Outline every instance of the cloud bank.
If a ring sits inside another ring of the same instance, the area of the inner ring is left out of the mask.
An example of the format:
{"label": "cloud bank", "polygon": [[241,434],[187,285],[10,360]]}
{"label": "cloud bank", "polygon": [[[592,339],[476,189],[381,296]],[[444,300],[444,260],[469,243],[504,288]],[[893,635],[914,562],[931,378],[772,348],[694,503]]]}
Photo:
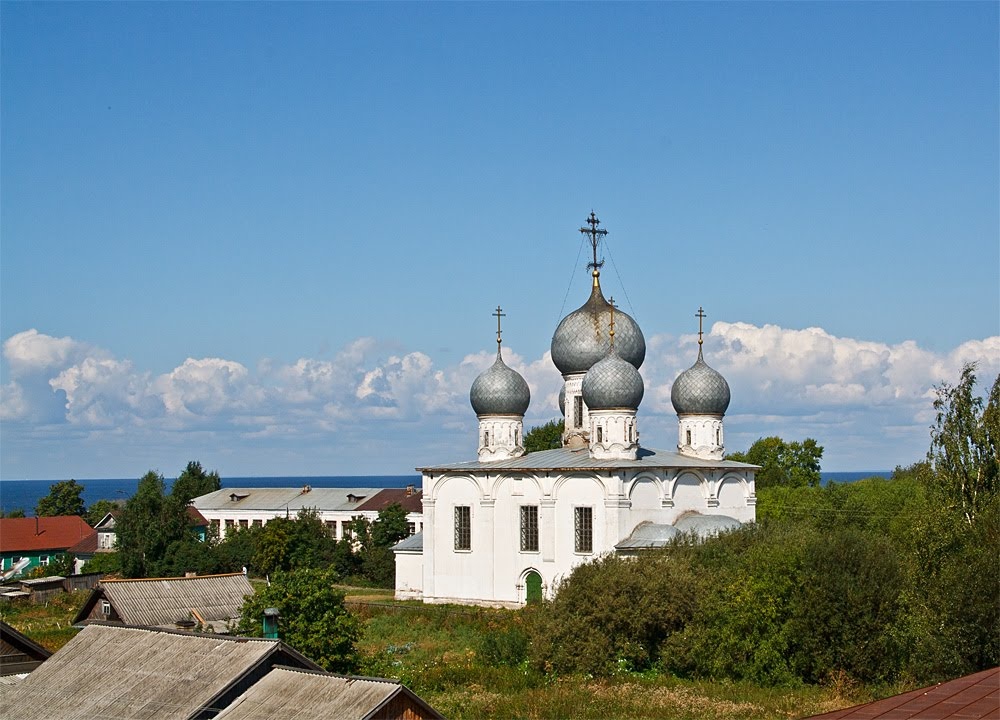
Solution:
{"label": "cloud bank", "polygon": [[[229,475],[364,474],[410,473],[415,466],[474,457],[475,421],[467,396],[473,379],[493,362],[493,352],[469,354],[456,365],[439,367],[426,352],[393,353],[376,338],[358,338],[328,359],[303,358],[286,365],[263,358],[254,369],[224,358],[189,358],[169,372],[157,376],[106,350],[70,337],[57,338],[32,329],[8,337],[2,349],[8,377],[0,389],[0,420],[3,424],[2,477],[134,477],[157,465],[168,475],[195,457]],[[728,379],[734,396],[726,420],[728,449],[745,449],[755,438],[775,433],[791,439],[814,436],[826,449],[824,468],[881,470],[920,459],[927,448],[934,385],[956,381],[963,363],[979,362],[979,378],[988,383],[1000,372],[1000,337],[971,340],[941,355],[907,341],[896,345],[834,336],[819,328],[794,329],[717,321],[705,338],[705,359]],[[671,383],[697,356],[697,335],[653,335],[642,372],[647,388],[640,414],[642,443],[668,449],[676,442],[676,419],[669,401]],[[524,375],[533,393],[527,425],[558,417],[557,395],[562,382],[547,353],[533,359],[505,349],[504,360]]]}

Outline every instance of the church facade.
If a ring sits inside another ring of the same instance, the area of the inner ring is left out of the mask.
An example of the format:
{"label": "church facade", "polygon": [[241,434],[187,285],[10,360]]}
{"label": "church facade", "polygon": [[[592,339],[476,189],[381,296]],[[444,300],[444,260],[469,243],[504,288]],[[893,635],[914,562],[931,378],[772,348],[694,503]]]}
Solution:
{"label": "church facade", "polygon": [[677,445],[672,451],[642,447],[636,415],[645,387],[638,371],[645,357],[645,340],[637,323],[603,297],[597,249],[606,232],[592,212],[585,229],[593,248],[591,294],[585,304],[562,319],[552,338],[551,355],[564,380],[559,402],[565,422],[561,448],[525,453],[523,418],[531,400],[527,382],[501,359],[500,311],[497,307],[497,356],[494,364],[474,381],[469,398],[479,421],[477,459],[421,468],[423,483],[423,531],[396,546],[396,598],[420,598],[429,603],[447,602],[515,607],[553,594],[558,582],[576,566],[609,552],[633,555],[687,532],[705,536],[755,520],[754,465],[724,460],[724,416],[731,398],[727,381],[703,360],[700,329],[697,362],[674,381],[671,400],[678,415]]}

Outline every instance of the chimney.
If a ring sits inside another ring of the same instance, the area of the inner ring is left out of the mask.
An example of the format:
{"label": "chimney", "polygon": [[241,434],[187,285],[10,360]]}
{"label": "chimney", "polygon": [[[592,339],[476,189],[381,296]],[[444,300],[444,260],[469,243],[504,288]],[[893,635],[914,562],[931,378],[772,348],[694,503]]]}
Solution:
{"label": "chimney", "polygon": [[412,496],[415,492],[415,486],[412,484],[406,486],[406,490],[405,494],[407,498],[408,497]]}

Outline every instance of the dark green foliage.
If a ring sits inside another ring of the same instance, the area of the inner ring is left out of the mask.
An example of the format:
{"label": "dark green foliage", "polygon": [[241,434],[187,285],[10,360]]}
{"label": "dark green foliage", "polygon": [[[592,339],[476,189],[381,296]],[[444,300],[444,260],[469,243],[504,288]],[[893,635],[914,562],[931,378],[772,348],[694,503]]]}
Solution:
{"label": "dark green foliage", "polygon": [[26,517],[25,509],[21,508],[14,508],[14,509],[0,513],[0,517],[7,518],[22,518]]}
{"label": "dark green foliage", "polygon": [[524,436],[524,447],[526,453],[559,448],[562,444],[562,435],[564,431],[564,420],[558,420],[554,419],[540,426],[532,427]]}
{"label": "dark green foliage", "polygon": [[185,541],[191,543],[199,542],[189,527],[183,504],[173,497],[164,493],[164,481],[162,475],[151,471],[140,479],[137,491],[125,504],[116,524],[117,544],[122,573],[126,577],[153,577],[171,574],[177,570],[177,565],[170,556],[179,552],[179,542]]}
{"label": "dark green foliage", "polygon": [[267,586],[261,588],[245,602],[238,629],[241,634],[260,637],[262,633],[263,610],[272,606],[280,611],[279,632],[282,640],[329,671],[352,672],[357,668],[358,659],[354,646],[361,634],[357,620],[344,608],[344,594],[334,587],[337,577],[333,571],[321,569],[298,569],[289,572],[277,571]]}
{"label": "dark green foliage", "polygon": [[95,554],[92,558],[86,561],[83,570],[84,573],[99,573],[113,575],[117,575],[121,573],[121,565],[119,553],[117,552],[99,553]]}
{"label": "dark green foliage", "polygon": [[329,565],[333,557],[335,543],[315,509],[301,509],[295,518],[275,518],[267,522],[255,535],[256,546],[252,566],[255,572],[262,575],[268,575],[277,571],[321,567]]}
{"label": "dark green foliage", "polygon": [[110,511],[121,508],[122,503],[106,499],[100,499],[90,505],[87,509],[85,519],[91,527],[95,527]]}
{"label": "dark green foliage", "polygon": [[220,572],[236,572],[245,567],[249,569],[254,568],[254,557],[256,553],[258,540],[263,532],[263,527],[252,525],[243,528],[237,525],[227,529],[225,539],[221,541],[211,538],[209,542],[213,542]]}
{"label": "dark green foliage", "polygon": [[172,485],[171,494],[176,500],[185,505],[195,498],[220,489],[221,485],[221,480],[217,470],[206,473],[198,461],[190,461],[183,472],[179,475]]}
{"label": "dark green foliage", "polygon": [[85,505],[81,495],[84,490],[83,486],[72,479],[51,484],[49,494],[39,499],[35,514],[40,517],[53,516],[69,516],[74,515],[83,516],[85,512]]}
{"label": "dark green foliage", "polygon": [[821,480],[820,465],[823,449],[814,439],[808,438],[801,442],[796,441],[789,443],[777,436],[757,439],[746,453],[740,452],[727,454],[726,459],[759,465],[763,468],[756,474],[756,485],[757,489],[779,486],[795,487],[818,486]]}
{"label": "dark green foliage", "polygon": [[560,586],[553,601],[542,604],[533,627],[530,657],[533,665],[541,669],[559,672],[578,672],[606,675],[622,670],[636,670],[650,667],[658,660],[661,646],[671,633],[678,631],[692,618],[695,609],[697,582],[691,567],[680,554],[674,557],[656,552],[637,561],[613,555],[605,556],[591,563],[577,567]]}
{"label": "dark green foliage", "polygon": [[408,528],[407,513],[399,503],[394,503],[379,511],[378,516],[371,529],[371,536],[372,542],[376,547],[389,548],[408,536]]}
{"label": "dark green foliage", "polygon": [[485,626],[479,638],[476,649],[478,655],[490,665],[519,666],[527,662],[530,638],[527,626],[534,620],[534,607],[528,607],[515,614],[508,611],[499,611],[485,615],[483,621]]}

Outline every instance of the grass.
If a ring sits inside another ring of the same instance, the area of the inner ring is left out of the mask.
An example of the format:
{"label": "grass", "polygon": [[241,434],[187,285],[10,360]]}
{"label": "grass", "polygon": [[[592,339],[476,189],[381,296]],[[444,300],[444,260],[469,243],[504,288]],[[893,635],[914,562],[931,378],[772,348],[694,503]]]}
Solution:
{"label": "grass", "polygon": [[[874,690],[843,684],[829,687],[765,688],[739,683],[687,680],[651,673],[627,673],[609,679],[541,674],[523,662],[511,665],[488,662],[487,654],[498,650],[486,640],[506,637],[522,616],[513,611],[393,601],[392,591],[344,586],[348,605],[363,623],[364,635],[358,645],[364,674],[397,678],[450,719],[457,720],[491,718],[542,720],[553,718],[656,720],[764,720],[797,718],[844,707],[901,690],[896,688]],[[0,604],[0,617],[51,651],[58,650],[78,632],[69,624],[88,596],[87,591],[58,596],[43,605],[24,602]]]}

